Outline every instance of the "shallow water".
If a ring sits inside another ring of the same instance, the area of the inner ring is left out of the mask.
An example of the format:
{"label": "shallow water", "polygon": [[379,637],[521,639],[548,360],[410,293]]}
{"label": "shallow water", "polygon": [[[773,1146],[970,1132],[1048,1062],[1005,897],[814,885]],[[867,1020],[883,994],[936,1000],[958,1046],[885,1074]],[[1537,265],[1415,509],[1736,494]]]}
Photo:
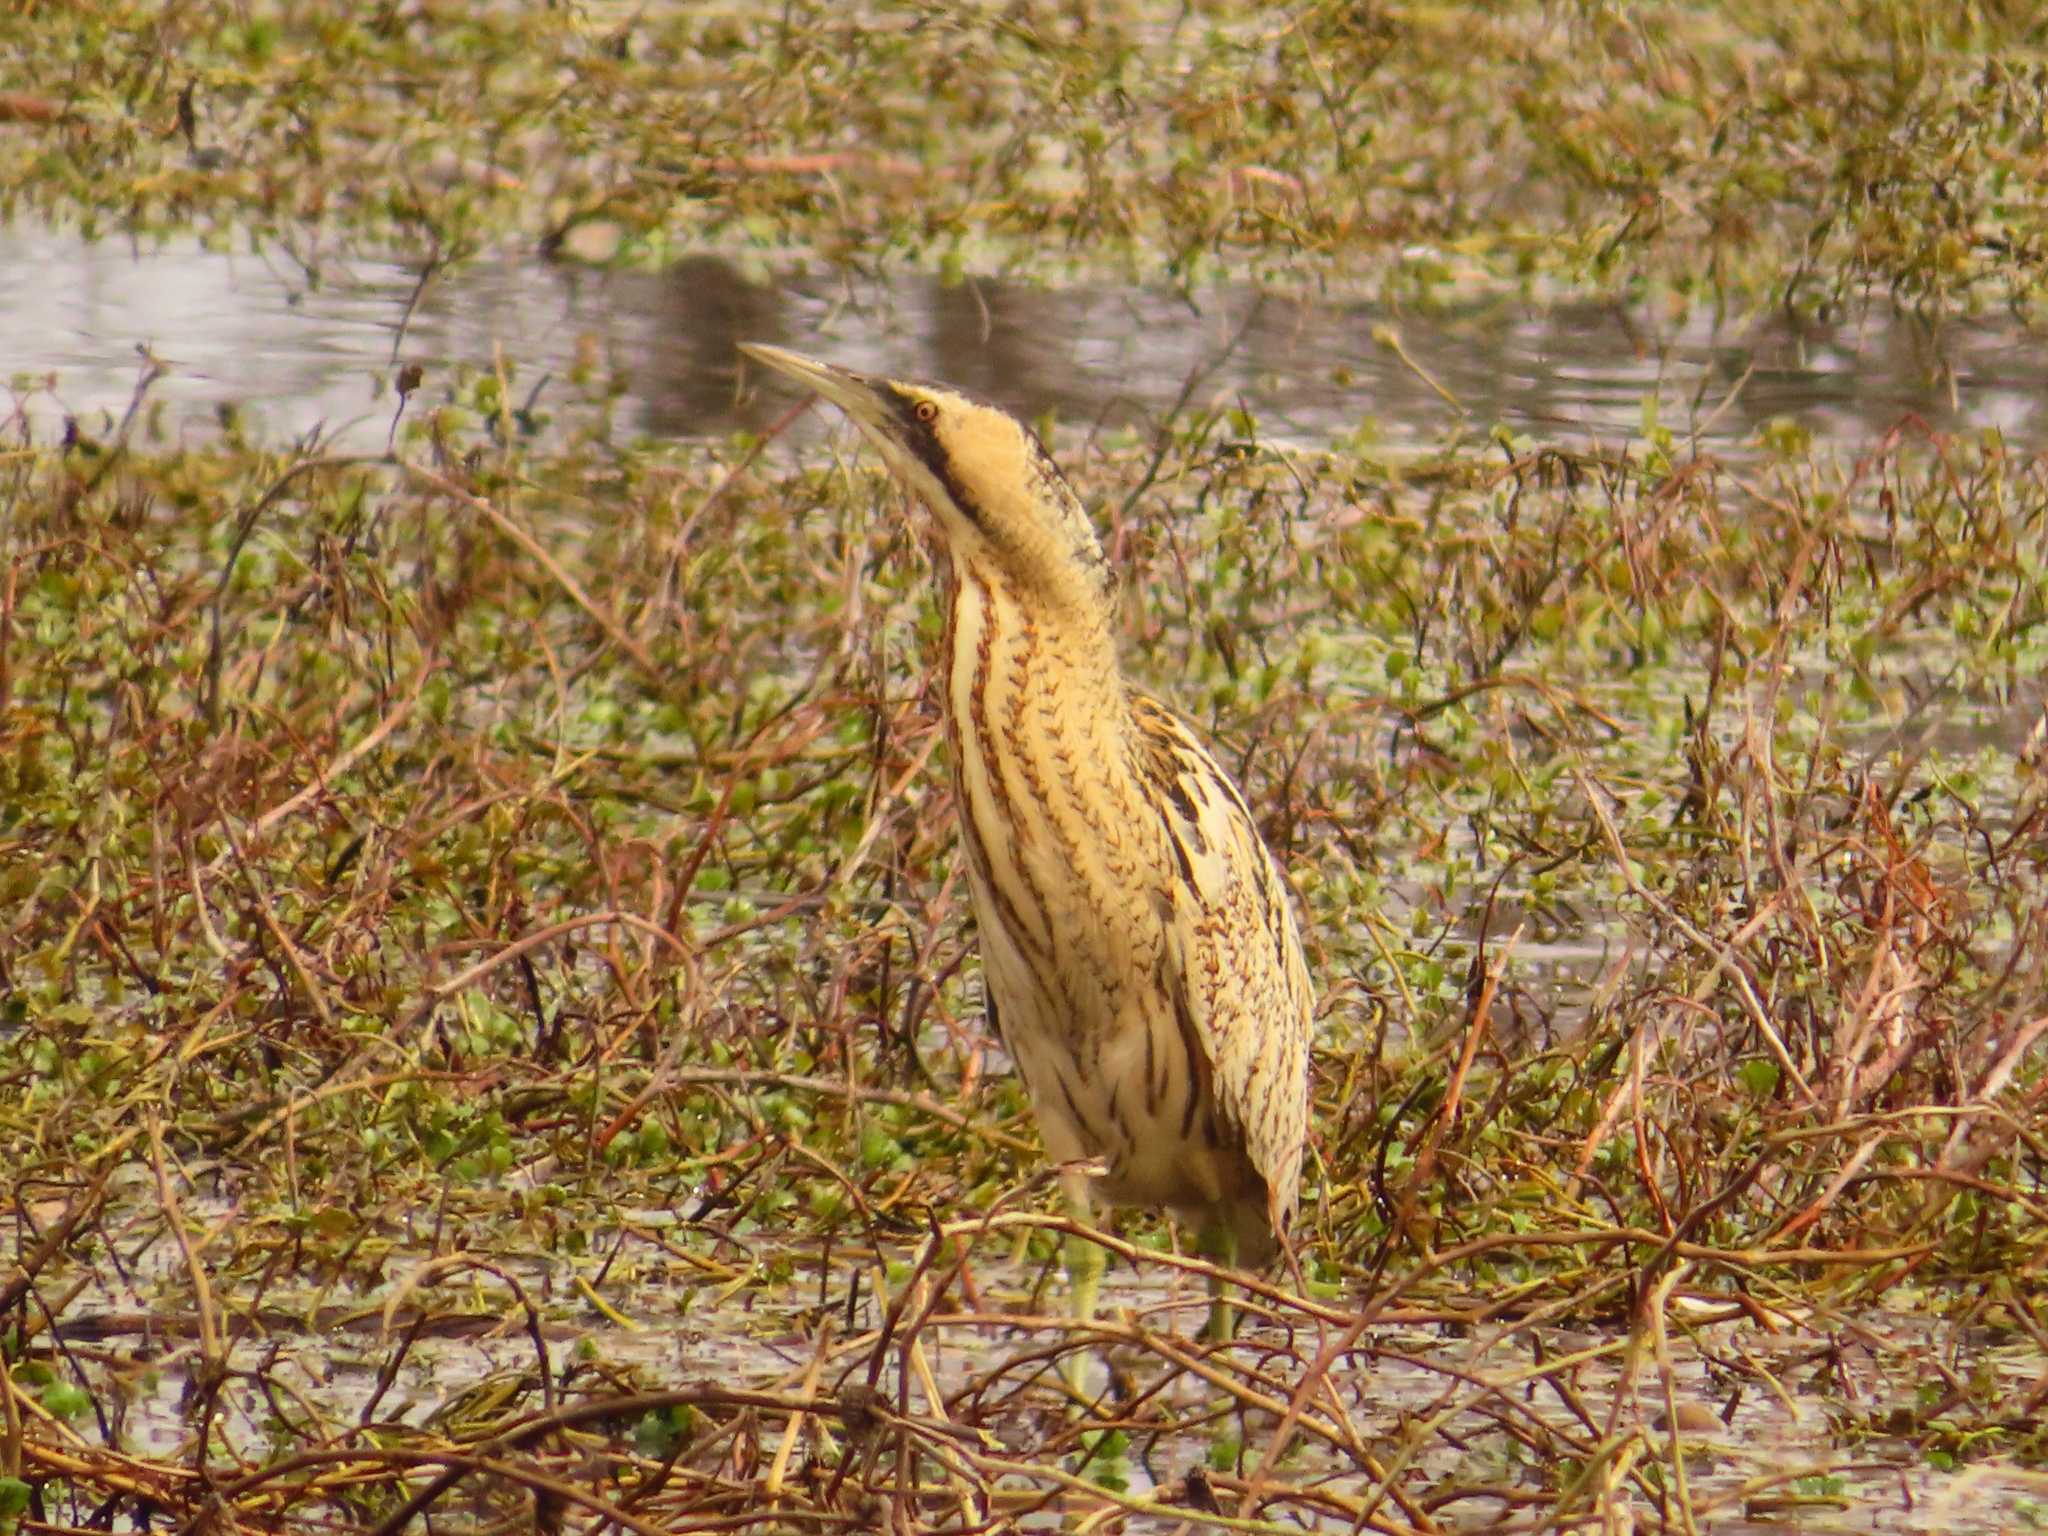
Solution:
{"label": "shallow water", "polygon": [[[414,1429],[463,1437],[543,1408],[542,1372],[568,1393],[707,1385],[832,1398],[844,1382],[863,1380],[885,1309],[859,1280],[881,1256],[861,1245],[834,1258],[805,1243],[787,1249],[796,1274],[783,1286],[748,1285],[742,1311],[713,1306],[719,1286],[652,1239],[658,1229],[693,1251],[700,1237],[649,1211],[600,1245],[609,1257],[577,1261],[499,1250],[488,1274],[406,1243],[382,1260],[386,1281],[370,1289],[280,1280],[254,1310],[238,1285],[220,1291],[234,1344],[214,1432],[231,1452],[258,1460],[301,1432],[316,1440],[360,1424],[388,1439]],[[1914,1401],[1935,1360],[1956,1379],[1997,1375],[2018,1400],[2029,1387],[2027,1360],[1984,1330],[1950,1329],[1904,1312],[1842,1320],[1785,1318],[1770,1332],[1745,1321],[1671,1329],[1672,1395],[1689,1424],[1684,1465],[1703,1529],[1729,1533],[1816,1529],[1964,1533],[2005,1529],[2043,1495],[2042,1477],[2008,1465],[1933,1468],[1910,1442],[1856,1429]],[[1447,1330],[1395,1321],[1369,1331],[1331,1370],[1332,1395],[1361,1443],[1384,1464],[1403,1457],[1411,1495],[1466,1490],[1436,1510],[1447,1530],[1486,1530],[1516,1512],[1494,1489],[1538,1494],[1570,1469],[1528,1454],[1521,1440],[1553,1438],[1558,1446],[1635,1445],[1652,1461],[1670,1456],[1663,1382],[1647,1350],[1631,1370],[1622,1336],[1581,1328]],[[161,1457],[189,1453],[196,1412],[186,1399],[194,1326],[165,1241],[120,1284],[105,1271],[84,1280],[59,1325],[66,1355],[33,1351],[89,1388],[128,1449]],[[1045,1378],[1019,1362],[1057,1335],[1057,1319],[1030,1318],[1039,1268],[1007,1259],[1001,1239],[977,1246],[973,1311],[941,1305],[918,1335],[947,1406],[930,1404],[914,1375],[903,1399],[911,1413],[971,1423],[993,1436],[983,1447],[1032,1461],[1067,1428]],[[1139,1431],[1111,1470],[1135,1495],[1174,1500],[1198,1461],[1231,1469],[1233,1446],[1255,1460],[1274,1424],[1267,1414],[1219,1415],[1213,1390],[1159,1355],[1125,1346],[1110,1351],[1127,1399],[1195,1427],[1161,1437]],[[1184,1352],[1207,1299],[1187,1278],[1114,1264],[1104,1285],[1104,1316],[1131,1316]],[[1375,1479],[1322,1439],[1309,1438],[1281,1466],[1275,1484],[1364,1498]],[[1233,1348],[1237,1370],[1286,1368],[1319,1350],[1314,1324],[1302,1324],[1291,1343],[1272,1328],[1247,1332]],[[578,1278],[595,1285],[624,1324],[601,1318],[577,1294]],[[877,1385],[894,1401],[904,1351],[889,1347]],[[508,1280],[536,1305],[542,1357]],[[202,1199],[187,1214],[218,1218],[227,1207]],[[423,1308],[438,1314],[434,1327],[411,1332]],[[1169,1531],[1173,1523],[1139,1521],[1127,1529]],[[1057,1528],[1053,1509],[1029,1527]]]}
{"label": "shallow water", "polygon": [[689,438],[765,426],[789,403],[781,389],[743,389],[734,342],[767,339],[885,371],[947,380],[1034,415],[1051,411],[1070,424],[1148,422],[1173,409],[1186,388],[1192,409],[1246,406],[1263,436],[1319,445],[1355,433],[1398,445],[1501,424],[1540,441],[1613,441],[1640,433],[1648,419],[1723,451],[1751,441],[1765,423],[1790,422],[1855,452],[1913,416],[1942,431],[1995,428],[2018,447],[2048,446],[2048,352],[2010,315],[1930,324],[1871,302],[1866,312],[1828,324],[1776,311],[1739,315],[1586,302],[1541,306],[1509,296],[1444,313],[1402,314],[1356,299],[1076,286],[1057,290],[989,279],[950,284],[917,274],[887,282],[810,265],[766,271],[705,254],[661,272],[597,269],[523,259],[476,260],[422,285],[415,269],[377,261],[336,262],[314,278],[281,253],[227,254],[181,239],[141,249],[20,226],[0,230],[0,374],[30,389],[23,410],[43,433],[73,414],[87,432],[109,431],[132,398],[142,346],[173,368],[156,390],[166,435],[216,432],[219,410],[235,406],[252,431],[281,442],[320,426],[341,445],[365,452],[384,445],[396,402],[389,389],[401,364],[425,369],[423,401],[447,398],[459,374],[510,365],[514,400],[566,421],[611,394],[615,432]]}

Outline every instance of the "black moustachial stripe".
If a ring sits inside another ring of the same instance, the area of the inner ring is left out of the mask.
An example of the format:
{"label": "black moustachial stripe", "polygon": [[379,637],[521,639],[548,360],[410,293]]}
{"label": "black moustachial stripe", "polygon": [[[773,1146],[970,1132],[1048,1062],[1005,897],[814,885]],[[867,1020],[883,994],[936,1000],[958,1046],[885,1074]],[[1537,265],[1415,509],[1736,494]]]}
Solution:
{"label": "black moustachial stripe", "polygon": [[919,419],[915,412],[920,396],[885,383],[884,390],[900,424],[902,439],[939,481],[954,505],[969,520],[979,526],[983,521],[979,507],[954,474],[949,457],[941,447],[931,424]]}

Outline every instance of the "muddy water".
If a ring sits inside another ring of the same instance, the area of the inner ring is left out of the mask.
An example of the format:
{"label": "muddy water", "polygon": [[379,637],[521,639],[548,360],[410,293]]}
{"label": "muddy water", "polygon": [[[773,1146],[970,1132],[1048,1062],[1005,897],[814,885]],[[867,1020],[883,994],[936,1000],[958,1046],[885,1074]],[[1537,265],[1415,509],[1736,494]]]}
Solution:
{"label": "muddy water", "polygon": [[770,271],[706,254],[660,272],[591,270],[528,260],[478,260],[423,285],[416,269],[370,261],[336,262],[314,275],[282,254],[229,254],[179,240],[141,250],[27,228],[0,229],[0,377],[29,387],[21,409],[44,431],[73,414],[88,431],[105,432],[130,401],[142,346],[173,367],[157,391],[166,435],[217,431],[217,412],[233,406],[249,429],[280,442],[316,428],[358,451],[383,445],[395,405],[388,388],[402,364],[426,369],[423,400],[446,398],[464,374],[510,364],[515,398],[565,424],[609,396],[615,432],[684,438],[766,425],[788,397],[740,389],[735,341],[773,340],[890,372],[947,379],[1034,415],[1051,410],[1068,423],[1147,422],[1172,409],[1186,388],[1195,408],[1244,404],[1266,435],[1319,444],[1358,433],[1395,444],[1502,425],[1544,441],[1615,441],[1641,432],[1647,419],[1725,450],[1753,440],[1765,423],[1791,422],[1853,450],[1915,415],[1940,430],[1996,428],[2018,447],[2048,446],[2048,353],[2010,316],[1929,324],[1884,307],[1825,323],[1776,311],[1738,315],[1595,302],[1540,306],[1506,297],[1423,316],[1353,300],[1214,291],[1190,299],[1165,290],[870,277],[793,265]]}

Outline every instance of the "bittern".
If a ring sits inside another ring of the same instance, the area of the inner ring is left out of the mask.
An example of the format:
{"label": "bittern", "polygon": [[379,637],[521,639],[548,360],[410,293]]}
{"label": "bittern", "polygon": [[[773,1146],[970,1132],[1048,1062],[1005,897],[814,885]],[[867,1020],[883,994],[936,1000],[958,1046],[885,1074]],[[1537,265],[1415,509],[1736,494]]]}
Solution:
{"label": "bittern", "polygon": [[[1125,684],[1111,637],[1116,583],[1083,505],[1036,435],[1005,412],[942,387],[854,372],[771,346],[744,344],[740,350],[837,404],[926,509],[949,600],[942,650],[944,728],[979,940],[989,1020],[1021,1074],[1070,1211],[1085,1221],[1093,1196],[1113,1205],[1167,1207],[1197,1227],[1199,1248],[1227,1264],[1265,1264],[1293,1222],[1307,1116],[1312,990],[1286,882],[1238,788],[1181,719]],[[1065,1251],[1076,1315],[1091,1316],[1105,1258],[1095,1244],[1070,1240]],[[1227,1330],[1230,1316],[1219,1295],[1209,1328]]]}

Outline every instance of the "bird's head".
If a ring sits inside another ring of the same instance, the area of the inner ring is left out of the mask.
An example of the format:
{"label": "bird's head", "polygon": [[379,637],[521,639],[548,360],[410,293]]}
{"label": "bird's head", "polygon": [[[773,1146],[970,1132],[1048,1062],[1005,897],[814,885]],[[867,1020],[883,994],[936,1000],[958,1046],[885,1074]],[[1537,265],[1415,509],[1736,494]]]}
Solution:
{"label": "bird's head", "polygon": [[829,365],[781,348],[742,342],[743,353],[809,387],[840,408],[880,453],[891,472],[928,507],[944,550],[957,563],[992,566],[1017,589],[1042,603],[1104,620],[1114,583],[1086,511],[1036,435],[1006,412],[940,386],[892,379]]}

